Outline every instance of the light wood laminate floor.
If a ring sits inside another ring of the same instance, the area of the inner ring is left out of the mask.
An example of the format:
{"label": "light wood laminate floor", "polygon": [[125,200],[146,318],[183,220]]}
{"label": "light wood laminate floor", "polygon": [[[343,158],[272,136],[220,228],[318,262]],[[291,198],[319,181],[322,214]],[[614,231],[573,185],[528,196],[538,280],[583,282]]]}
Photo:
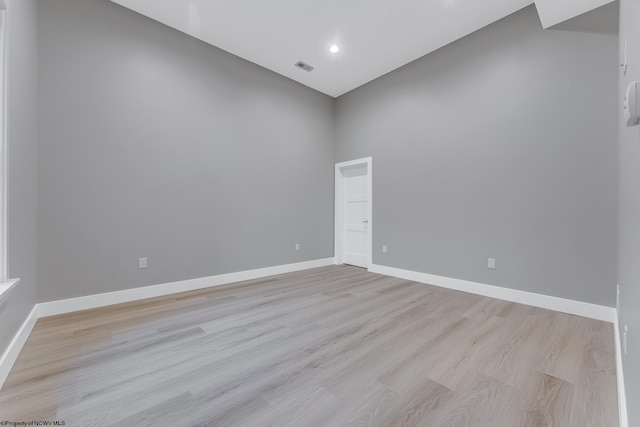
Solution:
{"label": "light wood laminate floor", "polygon": [[117,425],[218,426],[514,426],[601,427],[618,425],[613,329],[611,324],[388,277],[345,266],[331,266],[225,286],[41,319],[37,323],[0,394],[0,420],[64,420],[67,426]]}

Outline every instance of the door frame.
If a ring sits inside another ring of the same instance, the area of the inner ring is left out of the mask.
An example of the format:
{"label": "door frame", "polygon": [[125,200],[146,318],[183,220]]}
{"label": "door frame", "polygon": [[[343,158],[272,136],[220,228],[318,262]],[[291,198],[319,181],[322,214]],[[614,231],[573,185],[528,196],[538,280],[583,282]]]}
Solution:
{"label": "door frame", "polygon": [[367,165],[367,190],[368,206],[367,210],[368,218],[367,241],[368,249],[366,266],[368,270],[373,262],[373,202],[372,157],[363,158],[339,163],[335,163],[335,195],[334,208],[335,212],[334,233],[334,264],[343,264],[344,222],[344,170],[354,166]]}

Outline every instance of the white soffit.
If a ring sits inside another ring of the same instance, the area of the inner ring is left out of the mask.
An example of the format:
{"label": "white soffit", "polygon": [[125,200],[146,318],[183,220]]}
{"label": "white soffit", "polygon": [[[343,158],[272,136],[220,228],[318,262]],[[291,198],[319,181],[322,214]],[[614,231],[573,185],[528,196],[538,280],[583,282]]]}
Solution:
{"label": "white soffit", "polygon": [[[337,97],[523,8],[534,2],[527,0],[322,0],[111,0],[176,29],[333,97]],[[293,66],[298,60],[315,67],[311,73]],[[334,44],[341,48],[337,54],[328,50]],[[603,1],[581,0],[602,5]],[[576,0],[567,3],[580,3]]]}
{"label": "white soffit", "polygon": [[535,0],[536,7],[543,26],[545,29],[563,22],[614,1],[615,0]]}

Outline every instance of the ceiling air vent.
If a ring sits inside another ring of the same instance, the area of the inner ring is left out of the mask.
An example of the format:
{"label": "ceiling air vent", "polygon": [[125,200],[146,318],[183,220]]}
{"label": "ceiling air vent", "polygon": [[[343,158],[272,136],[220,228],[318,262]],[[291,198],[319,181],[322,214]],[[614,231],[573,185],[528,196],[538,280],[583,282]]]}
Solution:
{"label": "ceiling air vent", "polygon": [[314,68],[314,67],[305,63],[301,61],[298,61],[295,65],[295,66],[308,72],[311,72]]}

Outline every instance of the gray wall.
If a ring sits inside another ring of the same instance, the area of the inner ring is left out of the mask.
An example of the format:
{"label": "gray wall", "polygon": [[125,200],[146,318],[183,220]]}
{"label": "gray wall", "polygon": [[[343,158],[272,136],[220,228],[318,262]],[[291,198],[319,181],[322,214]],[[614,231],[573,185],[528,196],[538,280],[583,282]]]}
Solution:
{"label": "gray wall", "polygon": [[[615,306],[616,262],[616,135],[617,12],[614,5],[598,11],[605,28],[582,30],[580,26],[544,31],[533,5],[473,34],[355,90],[337,100],[337,162],[373,155],[374,187],[374,263],[604,305]],[[497,270],[487,270],[487,257],[497,258]],[[381,254],[381,245],[388,245],[389,254]]]}
{"label": "gray wall", "polygon": [[[39,2],[40,81],[39,220],[38,300],[47,301],[333,256],[333,99],[105,0],[48,0]],[[148,257],[149,269],[138,270],[138,257]],[[294,252],[295,243],[301,243],[301,252]]]}
{"label": "gray wall", "polygon": [[7,128],[8,132],[8,216],[9,276],[22,278],[21,282],[12,292],[9,299],[0,307],[0,354],[2,354],[34,305],[36,297],[37,213],[37,45],[37,0],[8,0],[9,21],[8,32],[8,84],[7,88],[8,106]]}
{"label": "gray wall", "polygon": [[[637,404],[640,400],[640,338],[640,127],[626,127],[620,123],[619,130],[620,141],[619,150],[619,229],[618,234],[619,248],[618,277],[621,295],[619,312],[621,330],[626,324],[629,330],[628,341],[628,355],[623,358],[630,426],[640,425],[640,408]],[[622,101],[629,82],[640,80],[640,4],[640,0],[621,0],[620,5],[620,42],[623,46],[624,39],[628,40],[628,56],[629,66],[627,75],[620,74],[620,96],[617,110],[622,118]]]}
{"label": "gray wall", "polygon": [[[370,155],[374,155],[375,263],[613,306],[616,251],[616,150],[611,140],[616,131],[616,36],[610,31],[586,31],[574,24],[543,32],[532,6],[340,98],[334,101],[252,64],[190,38],[104,0],[48,0],[40,2],[40,63],[38,67],[35,0],[11,0],[9,92],[10,274],[23,280],[8,302],[0,308],[0,351],[4,349],[33,305],[36,291],[36,211],[39,228],[39,300],[44,301],[332,256],[332,163]],[[640,304],[640,226],[640,134],[637,128],[620,128],[618,276],[622,291],[621,323],[630,326],[629,357],[624,359],[629,403],[640,397],[640,368],[629,360],[639,353]],[[636,0],[621,0],[621,38],[639,40],[640,3]],[[631,79],[640,79],[640,44],[630,43],[630,73],[620,85],[620,93]],[[37,182],[37,74],[40,70],[40,176]],[[149,269],[137,270],[137,257],[148,256]],[[497,257],[498,270],[486,270],[486,257]],[[640,419],[639,409],[629,404],[632,424]],[[610,9],[603,8],[601,19],[610,20]],[[389,244],[389,254],[381,255],[380,245]],[[293,252],[294,243],[302,243],[302,252]]]}

